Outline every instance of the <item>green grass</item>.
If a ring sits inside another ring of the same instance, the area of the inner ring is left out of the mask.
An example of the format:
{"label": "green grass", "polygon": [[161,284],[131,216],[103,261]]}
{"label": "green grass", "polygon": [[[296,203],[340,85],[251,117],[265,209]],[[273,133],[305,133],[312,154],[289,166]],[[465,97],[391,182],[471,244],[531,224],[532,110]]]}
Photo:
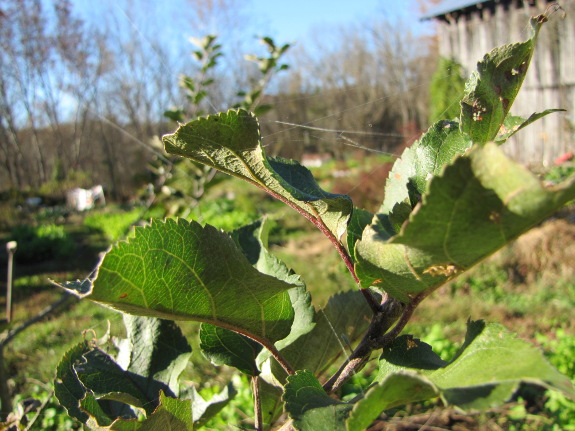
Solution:
{"label": "green grass", "polygon": [[102,232],[108,241],[112,243],[124,238],[128,233],[131,226],[137,222],[145,212],[140,208],[136,208],[129,211],[120,211],[114,208],[105,208],[107,209],[94,211],[88,214],[84,219],[84,226]]}

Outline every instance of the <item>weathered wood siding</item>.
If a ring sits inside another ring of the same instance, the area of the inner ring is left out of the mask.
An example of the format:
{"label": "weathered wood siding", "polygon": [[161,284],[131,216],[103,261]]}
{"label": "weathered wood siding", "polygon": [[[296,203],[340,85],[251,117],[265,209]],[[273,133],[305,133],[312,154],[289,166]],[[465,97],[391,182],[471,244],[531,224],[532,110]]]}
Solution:
{"label": "weathered wood siding", "polygon": [[[564,0],[559,2],[566,12],[566,16],[560,11],[551,16],[549,22],[543,26],[538,39],[536,51],[522,89],[511,110],[513,114],[526,117],[536,112],[551,108],[567,108],[567,113],[555,113],[543,118],[520,132],[505,145],[508,153],[521,162],[535,164],[550,164],[557,157],[569,151],[575,151],[575,0]],[[482,9],[475,8],[441,17],[439,28],[440,54],[445,57],[450,57],[461,63],[468,73],[475,69],[477,62],[487,52],[497,46],[524,40],[530,36],[528,18],[544,11],[551,2],[543,0],[528,1],[518,0],[501,0],[495,3],[486,3]]]}

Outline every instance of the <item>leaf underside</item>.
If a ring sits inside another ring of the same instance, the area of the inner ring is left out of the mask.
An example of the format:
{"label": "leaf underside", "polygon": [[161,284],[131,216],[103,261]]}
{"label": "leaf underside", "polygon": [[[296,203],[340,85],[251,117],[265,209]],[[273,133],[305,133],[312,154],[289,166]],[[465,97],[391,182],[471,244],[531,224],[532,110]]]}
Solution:
{"label": "leaf underside", "polygon": [[163,136],[166,152],[183,156],[207,165],[228,174],[244,180],[261,188],[300,212],[325,232],[337,240],[344,232],[353,208],[351,200],[348,196],[326,192],[319,187],[309,170],[295,161],[282,158],[270,158],[266,156],[262,146],[258,121],[253,114],[240,109],[201,118],[179,127],[175,133]]}
{"label": "leaf underside", "polygon": [[523,167],[513,162],[494,143],[472,148],[467,155],[459,158],[440,175],[432,180],[420,206],[411,215],[398,234],[390,239],[375,223],[364,230],[362,240],[356,244],[357,272],[364,287],[376,285],[401,301],[408,302],[412,296],[424,292],[430,292],[493,253],[575,197],[575,177],[555,187],[544,187],[536,177]]}
{"label": "leaf underside", "polygon": [[403,302],[409,302],[414,295],[427,294],[497,250],[573,198],[573,180],[555,189],[545,189],[533,175],[504,156],[490,141],[502,142],[523,127],[556,110],[533,114],[528,120],[507,115],[522,84],[533,53],[538,32],[545,19],[539,17],[531,20],[532,35],[527,41],[495,48],[478,63],[478,68],[467,83],[459,121],[438,121],[395,162],[387,182],[385,199],[381,208],[356,244],[354,254],[357,274],[363,287],[377,286]]}

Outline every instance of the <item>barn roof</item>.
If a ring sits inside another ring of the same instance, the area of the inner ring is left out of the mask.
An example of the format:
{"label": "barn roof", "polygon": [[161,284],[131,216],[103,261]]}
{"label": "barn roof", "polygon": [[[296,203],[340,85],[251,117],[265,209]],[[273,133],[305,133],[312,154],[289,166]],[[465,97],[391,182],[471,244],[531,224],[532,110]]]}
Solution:
{"label": "barn roof", "polygon": [[429,10],[425,15],[421,17],[422,20],[426,20],[441,16],[454,11],[463,9],[485,3],[492,0],[444,0],[439,4],[429,9]]}

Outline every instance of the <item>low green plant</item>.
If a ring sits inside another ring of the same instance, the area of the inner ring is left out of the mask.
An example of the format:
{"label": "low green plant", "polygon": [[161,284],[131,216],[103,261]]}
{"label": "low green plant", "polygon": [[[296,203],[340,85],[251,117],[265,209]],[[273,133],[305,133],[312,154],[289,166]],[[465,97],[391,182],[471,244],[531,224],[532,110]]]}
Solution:
{"label": "low green plant", "polygon": [[74,251],[75,247],[75,243],[66,232],[63,226],[51,224],[43,224],[38,226],[26,225],[20,225],[15,227],[11,230],[10,237],[10,241],[16,241],[18,245],[15,255],[15,261],[22,263],[35,263],[44,261],[56,257],[69,257]]}
{"label": "low green plant", "polygon": [[[374,214],[355,207],[348,196],[326,192],[319,187],[309,170],[292,160],[268,157],[262,148],[257,117],[241,109],[193,120],[163,138],[166,150],[255,185],[305,217],[327,237],[346,266],[358,289],[334,294],[320,310],[315,308],[301,278],[267,250],[269,225],[265,219],[226,233],[215,227],[181,219],[154,220],[149,226],[136,228],[133,236],[109,249],[93,278],[64,284],[67,289],[94,302],[122,311],[127,331],[126,339],[117,341],[118,354],[108,354],[103,344],[84,340],[67,353],[58,366],[54,392],[69,414],[93,429],[186,430],[202,427],[228,404],[235,393],[229,386],[207,400],[192,386],[180,384],[179,378],[193,350],[174,321],[199,321],[199,351],[215,365],[235,367],[251,384],[254,410],[253,421],[230,425],[259,430],[277,425],[300,430],[364,430],[385,411],[407,403],[440,399],[443,403],[464,410],[490,409],[509,400],[524,383],[536,384],[575,398],[572,382],[549,363],[539,350],[497,324],[469,320],[462,345],[450,359],[441,358],[427,343],[403,331],[421,302],[429,295],[513,240],[575,197],[575,181],[573,177],[553,187],[545,187],[536,176],[508,158],[499,147],[512,134],[554,110],[537,113],[526,120],[507,115],[527,72],[539,30],[548,17],[541,15],[531,20],[533,35],[527,41],[494,49],[481,60],[466,86],[458,119],[438,121],[395,162],[386,184],[384,202]],[[369,381],[371,387],[351,398],[341,399],[341,386],[370,362],[373,355],[378,359]]]}
{"label": "low green plant", "polygon": [[74,420],[65,414],[65,410],[58,402],[51,389],[42,384],[33,384],[28,394],[19,394],[15,397],[14,401],[16,413],[13,418],[13,425],[19,424],[18,429],[25,429],[31,431],[70,431],[78,429],[78,423]]}
{"label": "low green plant", "polygon": [[557,184],[563,181],[571,176],[575,173],[575,164],[571,162],[572,163],[568,163],[556,166],[551,167],[544,175],[544,179],[553,183]]}
{"label": "low green plant", "polygon": [[224,230],[225,231],[230,231],[253,222],[258,218],[257,213],[249,208],[245,211],[240,208],[235,199],[221,198],[216,200],[204,200],[190,212],[189,219],[196,220],[203,224],[209,224]]}
{"label": "low green plant", "polygon": [[463,75],[463,69],[461,65],[452,59],[441,57],[438,62],[437,67],[430,84],[430,106],[429,115],[430,123],[434,123],[438,118],[449,118],[447,119],[457,118],[459,114],[459,101],[463,94],[465,89],[465,79]]}
{"label": "low green plant", "polygon": [[[570,378],[572,382],[575,382],[575,363],[573,360],[573,354],[575,351],[575,337],[568,334],[563,328],[557,328],[553,337],[549,337],[548,335],[538,334],[536,338],[539,343],[543,346],[546,355],[550,362],[561,372]],[[549,392],[545,404],[545,409],[549,416],[555,419],[553,424],[547,428],[552,431],[558,431],[560,430],[571,431],[575,430],[575,400],[567,398],[564,394]]]}
{"label": "low green plant", "polygon": [[128,233],[131,227],[139,220],[140,220],[144,212],[141,208],[136,208],[129,211],[116,211],[108,209],[96,211],[89,214],[84,218],[83,224],[89,228],[101,231],[110,242],[115,242],[125,237]]}

